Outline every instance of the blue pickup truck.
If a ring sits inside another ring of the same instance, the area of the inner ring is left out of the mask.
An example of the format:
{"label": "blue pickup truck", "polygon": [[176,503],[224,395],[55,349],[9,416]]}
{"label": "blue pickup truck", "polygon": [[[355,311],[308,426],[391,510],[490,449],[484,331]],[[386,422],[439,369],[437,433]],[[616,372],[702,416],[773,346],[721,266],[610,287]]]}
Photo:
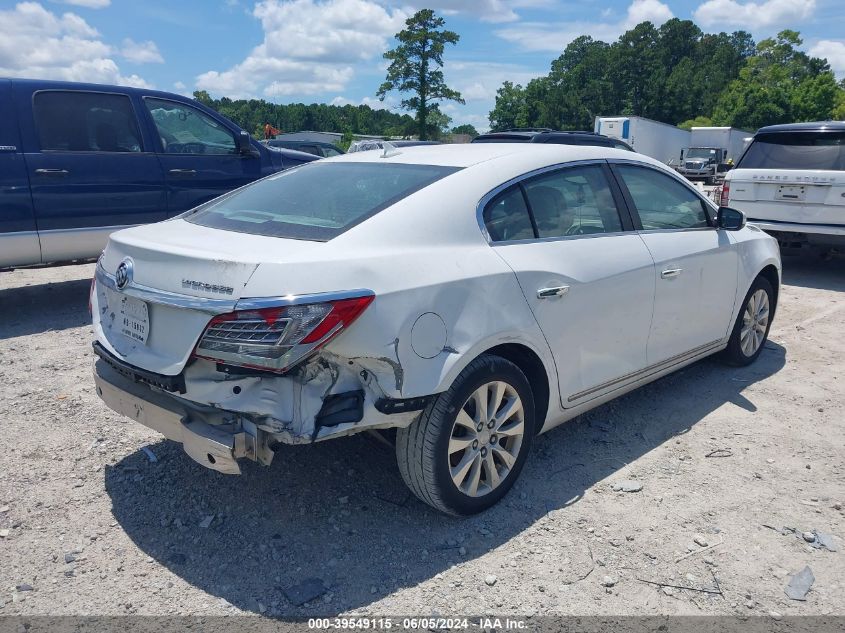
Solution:
{"label": "blue pickup truck", "polygon": [[61,263],[97,257],[105,244],[108,234],[125,226],[156,222],[172,217],[224,193],[262,177],[318,158],[305,152],[271,149],[257,142],[235,124],[192,99],[169,93],[136,88],[64,82],[0,78],[0,268]]}

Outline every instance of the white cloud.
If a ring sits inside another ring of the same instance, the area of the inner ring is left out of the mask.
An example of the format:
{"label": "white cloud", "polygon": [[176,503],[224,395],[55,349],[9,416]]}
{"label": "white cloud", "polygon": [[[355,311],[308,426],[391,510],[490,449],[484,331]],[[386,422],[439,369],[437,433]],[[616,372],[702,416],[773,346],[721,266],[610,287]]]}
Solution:
{"label": "white cloud", "polygon": [[71,13],[59,15],[47,10],[38,2],[22,2],[10,10],[0,10],[0,22],[3,26],[4,35],[0,40],[0,76],[22,77],[144,86],[150,85],[138,75],[123,76],[112,56],[114,52],[110,46],[103,42],[99,33],[78,15]]}
{"label": "white cloud", "polygon": [[460,92],[466,102],[484,101],[493,102],[497,90],[505,80],[524,85],[533,78],[546,74],[545,72],[537,71],[515,64],[491,62],[473,62],[456,60],[450,62],[445,66],[446,80],[447,84]]}
{"label": "white cloud", "polygon": [[717,25],[758,29],[776,26],[789,26],[798,21],[802,21],[812,17],[816,7],[816,0],[764,0],[760,2],[739,2],[735,0],[707,0],[694,11],[694,18],[697,23],[705,27],[709,27]]}
{"label": "white cloud", "polygon": [[845,41],[839,40],[820,40],[814,45],[808,51],[811,56],[827,59],[827,60],[837,77],[841,79],[845,74]]}
{"label": "white cloud", "polygon": [[65,4],[94,9],[101,9],[110,6],[111,0],[58,0]]}
{"label": "white cloud", "polygon": [[513,22],[520,18],[515,9],[538,7],[547,7],[553,5],[553,0],[424,0],[420,1],[411,1],[411,5],[414,9],[431,8],[446,15],[459,14],[470,14],[477,17],[482,21],[493,23]]}
{"label": "white cloud", "polygon": [[673,14],[669,6],[658,0],[633,0],[628,7],[624,18],[615,21],[595,22],[572,21],[568,22],[527,22],[499,29],[495,33],[504,39],[530,51],[546,51],[561,53],[570,42],[581,35],[589,35],[598,40],[612,41],[627,30],[644,21],[649,21],[658,26],[672,18]]}
{"label": "white cloud", "polygon": [[387,49],[390,38],[401,29],[407,14],[401,9],[390,10],[371,0],[265,0],[256,4],[252,14],[262,23],[265,38],[244,61],[225,71],[210,70],[198,76],[196,82],[198,88],[233,98],[259,96],[273,97],[291,95],[337,93],[343,91],[355,74],[355,64],[372,59]]}
{"label": "white cloud", "polygon": [[156,44],[152,41],[136,42],[129,38],[125,38],[122,44],[121,55],[131,62],[138,63],[163,63],[164,59],[158,49]]}
{"label": "white cloud", "polygon": [[364,105],[368,106],[374,110],[392,110],[399,106],[399,100],[389,96],[383,101],[373,97],[365,97],[359,101],[355,101],[342,96],[336,96],[330,101],[330,105],[340,106],[351,105],[355,106]]}

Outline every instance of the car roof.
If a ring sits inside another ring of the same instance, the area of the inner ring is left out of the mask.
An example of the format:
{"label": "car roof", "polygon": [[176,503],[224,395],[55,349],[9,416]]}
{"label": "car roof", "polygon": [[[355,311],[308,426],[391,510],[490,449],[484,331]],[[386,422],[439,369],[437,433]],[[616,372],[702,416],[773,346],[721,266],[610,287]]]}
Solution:
{"label": "car roof", "polygon": [[[488,143],[483,143],[427,145],[404,147],[385,156],[385,151],[381,149],[355,152],[336,157],[324,159],[324,162],[352,161],[357,162],[386,162],[410,164],[423,164],[466,168],[486,162],[508,158],[527,163],[543,163],[554,164],[582,160],[613,158],[631,158],[631,152],[603,146],[587,145],[542,144],[520,143]],[[643,156],[637,155],[644,162],[658,162]]]}
{"label": "car roof", "polygon": [[767,126],[760,128],[755,135],[765,133],[795,132],[798,131],[845,131],[845,121],[818,121],[816,122],[809,122],[782,124]]}

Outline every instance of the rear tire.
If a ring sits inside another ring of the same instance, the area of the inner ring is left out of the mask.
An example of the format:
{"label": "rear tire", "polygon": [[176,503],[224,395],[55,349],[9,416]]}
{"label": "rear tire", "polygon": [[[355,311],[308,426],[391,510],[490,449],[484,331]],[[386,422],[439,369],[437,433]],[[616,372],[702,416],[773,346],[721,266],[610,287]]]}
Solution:
{"label": "rear tire", "polygon": [[484,354],[472,362],[460,373],[448,391],[438,394],[413,424],[397,431],[396,452],[399,469],[405,483],[420,500],[443,512],[454,515],[471,515],[488,509],[504,497],[517,478],[527,458],[535,431],[535,415],[533,395],[525,375],[516,365],[500,357]]}
{"label": "rear tire", "polygon": [[724,359],[728,364],[736,366],[745,366],[751,364],[757,359],[765,345],[768,335],[775,309],[774,290],[769,281],[759,275],[754,281],[745,297],[730,337],[728,345],[724,352]]}

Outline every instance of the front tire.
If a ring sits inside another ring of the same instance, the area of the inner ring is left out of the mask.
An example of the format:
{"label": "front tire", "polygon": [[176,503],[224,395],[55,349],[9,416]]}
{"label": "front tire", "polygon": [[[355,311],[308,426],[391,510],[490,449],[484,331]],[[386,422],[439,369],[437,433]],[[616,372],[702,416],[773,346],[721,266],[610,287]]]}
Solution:
{"label": "front tire", "polygon": [[746,366],[755,361],[762,351],[768,335],[775,309],[774,290],[769,281],[763,277],[757,277],[748,292],[735,324],[724,355],[725,361],[734,366]]}
{"label": "front tire", "polygon": [[397,431],[396,452],[400,473],[410,489],[420,500],[445,513],[456,515],[471,515],[485,510],[497,503],[509,490],[518,476],[527,458],[535,431],[535,415],[533,395],[525,375],[516,365],[500,357],[485,354],[471,363],[460,373],[449,390],[438,395],[412,425]]}

